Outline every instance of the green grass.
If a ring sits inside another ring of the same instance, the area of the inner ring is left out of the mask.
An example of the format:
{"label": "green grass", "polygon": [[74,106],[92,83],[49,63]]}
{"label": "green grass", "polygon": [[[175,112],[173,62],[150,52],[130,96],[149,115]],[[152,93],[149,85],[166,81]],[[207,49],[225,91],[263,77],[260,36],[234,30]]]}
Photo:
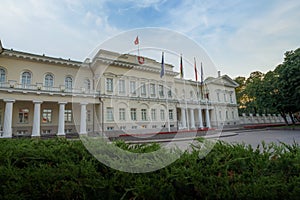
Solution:
{"label": "green grass", "polygon": [[[200,143],[194,147],[193,152],[186,152],[177,160],[169,166],[154,172],[141,174],[134,174],[118,171],[110,168],[97,161],[85,148],[80,141],[72,141],[64,139],[34,140],[28,139],[0,139],[0,199],[297,199],[300,195],[300,148],[298,144],[290,145],[283,144],[279,145],[272,144],[268,145],[262,144],[262,150],[254,149],[250,146],[238,145],[231,145],[218,142],[207,156],[201,158]],[[160,148],[157,144],[132,146],[119,141],[115,144],[120,148],[133,152],[143,153],[156,151]]]}

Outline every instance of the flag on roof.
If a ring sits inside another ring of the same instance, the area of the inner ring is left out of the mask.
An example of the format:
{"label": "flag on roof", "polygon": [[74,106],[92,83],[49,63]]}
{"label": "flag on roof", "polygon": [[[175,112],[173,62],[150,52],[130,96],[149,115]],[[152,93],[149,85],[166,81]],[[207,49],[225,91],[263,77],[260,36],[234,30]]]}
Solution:
{"label": "flag on roof", "polygon": [[134,41],[134,44],[137,45],[139,44],[139,40],[138,35]]}
{"label": "flag on roof", "polygon": [[164,52],[162,52],[162,56],[161,67],[160,78],[162,78],[164,76],[165,72],[164,59]]}
{"label": "flag on roof", "polygon": [[183,78],[184,76],[183,68],[183,64],[182,55],[180,57],[180,78]]}
{"label": "flag on roof", "polygon": [[195,80],[198,81],[198,76],[196,63],[196,59],[194,57],[194,64],[195,76]]}

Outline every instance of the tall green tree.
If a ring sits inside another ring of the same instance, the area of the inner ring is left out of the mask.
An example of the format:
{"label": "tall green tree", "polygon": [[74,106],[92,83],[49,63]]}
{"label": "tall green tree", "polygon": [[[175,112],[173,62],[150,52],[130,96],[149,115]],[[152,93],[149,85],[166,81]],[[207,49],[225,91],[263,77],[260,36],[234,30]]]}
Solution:
{"label": "tall green tree", "polygon": [[278,77],[278,86],[279,92],[281,96],[281,101],[279,102],[281,105],[284,112],[289,114],[289,115],[292,120],[293,124],[295,124],[294,118],[293,117],[293,113],[300,111],[300,48],[299,48],[294,51],[287,51],[285,54],[284,62],[280,65],[278,65],[274,71],[277,73]]}

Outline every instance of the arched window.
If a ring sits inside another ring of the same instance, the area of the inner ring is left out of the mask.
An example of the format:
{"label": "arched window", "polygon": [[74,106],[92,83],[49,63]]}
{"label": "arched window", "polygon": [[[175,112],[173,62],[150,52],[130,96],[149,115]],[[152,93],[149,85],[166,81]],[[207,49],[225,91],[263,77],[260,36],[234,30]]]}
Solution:
{"label": "arched window", "polygon": [[22,75],[21,79],[21,83],[23,86],[27,86],[31,85],[31,81],[32,77],[30,72],[26,71],[27,72],[23,72]]}
{"label": "arched window", "polygon": [[47,87],[53,87],[54,83],[54,79],[52,74],[47,74],[45,75],[44,86]]}
{"label": "arched window", "polygon": [[84,82],[84,87],[86,90],[90,90],[91,88],[91,84],[89,79],[85,79]]}
{"label": "arched window", "polygon": [[6,80],[6,71],[2,68],[0,68],[0,83],[4,83]]}
{"label": "arched window", "polygon": [[65,78],[65,88],[68,89],[72,89],[72,77],[69,76]]}

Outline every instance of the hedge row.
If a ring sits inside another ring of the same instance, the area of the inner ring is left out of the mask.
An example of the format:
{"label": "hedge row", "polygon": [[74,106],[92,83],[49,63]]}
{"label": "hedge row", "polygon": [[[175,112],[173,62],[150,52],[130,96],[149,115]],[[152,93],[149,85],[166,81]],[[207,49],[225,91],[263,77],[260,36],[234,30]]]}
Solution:
{"label": "hedge row", "polygon": [[[261,148],[253,149],[249,146],[239,145],[231,145],[218,142],[209,154],[203,158],[199,157],[199,147],[195,147],[193,151],[184,153],[179,159],[167,167],[151,173],[133,174],[114,170],[97,161],[85,148],[80,141],[71,141],[63,139],[35,140],[27,139],[1,139],[0,144],[0,199],[254,199],[296,199],[300,197],[300,148],[298,144],[290,145],[282,144],[278,146],[272,144],[268,146],[262,144]],[[117,145],[121,148],[137,152],[148,152],[160,148],[155,144],[148,146],[141,145],[133,147],[119,141]]]}

